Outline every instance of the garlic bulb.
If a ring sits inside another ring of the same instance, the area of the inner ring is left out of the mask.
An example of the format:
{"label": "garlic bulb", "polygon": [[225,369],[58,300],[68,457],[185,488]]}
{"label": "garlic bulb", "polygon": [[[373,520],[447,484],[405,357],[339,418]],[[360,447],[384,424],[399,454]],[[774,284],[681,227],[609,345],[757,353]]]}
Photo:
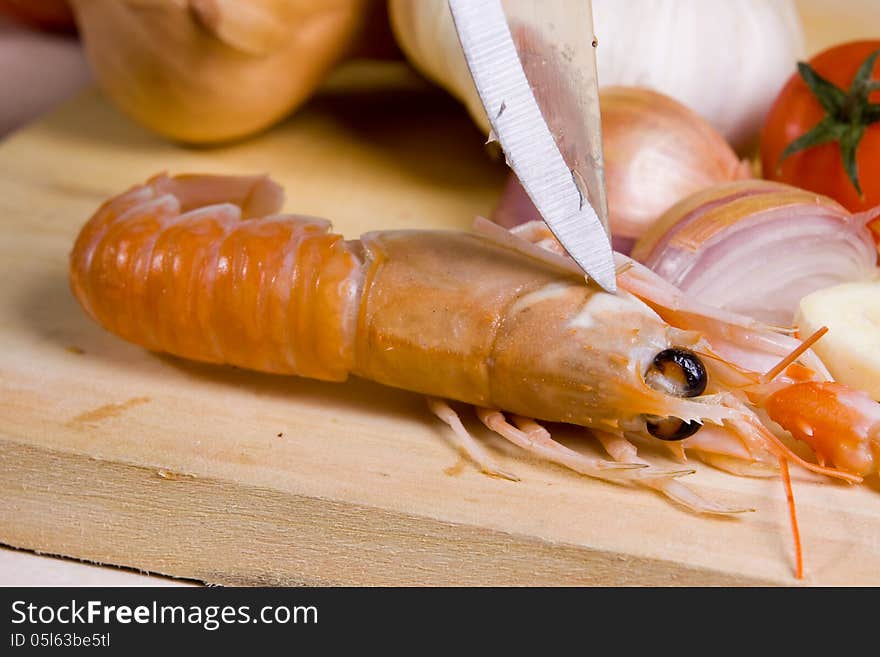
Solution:
{"label": "garlic bulb", "polygon": [[[642,88],[610,87],[601,90],[600,97],[606,184],[610,225],[616,250],[628,253],[634,243],[668,208],[691,194],[717,184],[750,177],[750,166],[739,159],[717,131],[698,115],[668,96]],[[510,178],[493,217],[494,221],[508,227],[540,218],[514,177]]]}
{"label": "garlic bulb", "polygon": [[[737,0],[721,2],[702,2],[688,0],[593,0],[595,30],[599,41],[597,53],[600,84],[649,87],[673,97],[705,117],[737,150],[748,146],[758,133],[761,121],[780,88],[795,69],[797,59],[803,56],[804,36],[793,0]],[[415,67],[464,102],[476,122],[488,133],[488,124],[465,62],[446,0],[390,0],[390,17],[399,44]]]}
{"label": "garlic bulb", "polygon": [[485,134],[489,134],[490,126],[462,51],[447,0],[389,0],[389,16],[394,34],[399,46],[413,66],[429,79],[445,89],[465,105],[471,116]]}
{"label": "garlic bulb", "polygon": [[690,0],[655,0],[650,11],[642,0],[593,0],[597,33],[601,41],[598,53],[599,78],[602,84],[640,85],[655,89],[675,98],[709,120],[735,148],[741,149],[754,139],[771,104],[804,53],[804,35],[795,6],[790,0],[739,0],[720,2],[694,2]]}
{"label": "garlic bulb", "polygon": [[103,91],[124,111],[150,129],[176,140],[197,143],[215,142],[242,137],[269,126],[306,100],[335,64],[348,53],[367,25],[373,25],[369,15],[381,8],[378,0],[326,0],[318,4],[308,0],[254,0],[250,3],[231,0],[71,0],[86,51]]}
{"label": "garlic bulb", "polygon": [[632,256],[683,291],[704,303],[783,326],[791,325],[801,299],[819,289],[847,282],[868,280],[878,276],[877,251],[867,224],[880,215],[880,208],[854,215],[832,199],[783,184],[760,180],[748,180],[716,186],[691,196],[672,207],[636,243]]}

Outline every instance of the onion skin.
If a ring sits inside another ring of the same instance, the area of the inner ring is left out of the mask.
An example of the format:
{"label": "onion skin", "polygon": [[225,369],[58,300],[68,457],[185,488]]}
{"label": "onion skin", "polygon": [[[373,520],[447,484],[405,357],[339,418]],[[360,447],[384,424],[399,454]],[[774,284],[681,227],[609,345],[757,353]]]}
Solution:
{"label": "onion skin", "polygon": [[600,92],[606,183],[612,232],[623,238],[637,238],[672,205],[693,193],[717,184],[750,177],[750,166],[739,159],[725,140],[707,121],[671,97],[648,89],[629,87],[609,87]]}
{"label": "onion skin", "polygon": [[242,138],[272,125],[308,99],[332,68],[363,39],[363,30],[374,24],[368,16],[383,5],[377,0],[326,0],[318,4],[308,0],[253,0],[246,3],[227,0],[71,0],[90,61],[102,90],[127,114],[150,129],[173,140],[198,144],[213,143]]}
{"label": "onion skin", "polygon": [[[751,174],[750,165],[740,160],[721,135],[707,122],[694,112],[668,96],[647,89],[635,87],[608,87],[600,91],[603,143],[610,226],[616,251],[628,253],[637,239],[672,205],[694,193],[720,183],[749,178]],[[494,221],[507,227],[541,218],[515,177],[511,176],[493,216]]]}
{"label": "onion skin", "polygon": [[853,214],[832,199],[780,183],[752,180],[719,185],[695,194],[672,207],[636,243],[631,255],[680,289],[708,304],[755,317],[763,321],[785,326],[792,324],[801,298],[814,291],[844,282],[866,280],[877,275],[877,252],[868,226],[869,213]]}

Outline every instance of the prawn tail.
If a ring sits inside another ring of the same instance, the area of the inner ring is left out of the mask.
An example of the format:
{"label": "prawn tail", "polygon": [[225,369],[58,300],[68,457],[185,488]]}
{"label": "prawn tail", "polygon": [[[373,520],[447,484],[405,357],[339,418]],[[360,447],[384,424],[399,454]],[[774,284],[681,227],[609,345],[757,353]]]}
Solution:
{"label": "prawn tail", "polygon": [[148,349],[206,362],[230,364],[245,368],[331,380],[345,380],[354,363],[354,335],[364,275],[361,246],[330,232],[329,221],[279,213],[283,202],[282,188],[265,176],[169,176],[161,174],[104,203],[81,231],[70,257],[70,281],[74,295],[87,312],[107,330]]}

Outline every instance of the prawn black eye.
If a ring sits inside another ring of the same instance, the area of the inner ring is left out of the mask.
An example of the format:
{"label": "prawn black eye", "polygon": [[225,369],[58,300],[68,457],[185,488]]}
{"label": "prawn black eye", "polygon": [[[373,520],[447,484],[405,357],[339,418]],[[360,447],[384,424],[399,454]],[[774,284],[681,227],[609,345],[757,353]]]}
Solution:
{"label": "prawn black eye", "polygon": [[661,440],[668,441],[680,441],[693,435],[703,426],[696,421],[688,422],[676,417],[660,418],[652,417],[646,419],[646,424],[648,432],[653,436]]}
{"label": "prawn black eye", "polygon": [[674,347],[659,352],[653,360],[651,366],[645,376],[645,381],[653,388],[678,397],[693,397],[701,395],[705,391],[707,384],[707,373],[704,365],[698,356],[689,350],[679,347]]}

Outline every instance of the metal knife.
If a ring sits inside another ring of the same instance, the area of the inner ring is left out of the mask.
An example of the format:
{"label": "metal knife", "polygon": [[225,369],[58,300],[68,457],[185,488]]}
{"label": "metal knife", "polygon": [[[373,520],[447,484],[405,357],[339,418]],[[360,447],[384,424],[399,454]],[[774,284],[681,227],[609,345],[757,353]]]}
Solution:
{"label": "metal knife", "polygon": [[586,274],[609,292],[616,292],[615,266],[608,230],[598,91],[590,0],[505,0],[503,8],[500,0],[448,0],[465,57],[494,133],[502,147],[509,165],[554,235]]}

